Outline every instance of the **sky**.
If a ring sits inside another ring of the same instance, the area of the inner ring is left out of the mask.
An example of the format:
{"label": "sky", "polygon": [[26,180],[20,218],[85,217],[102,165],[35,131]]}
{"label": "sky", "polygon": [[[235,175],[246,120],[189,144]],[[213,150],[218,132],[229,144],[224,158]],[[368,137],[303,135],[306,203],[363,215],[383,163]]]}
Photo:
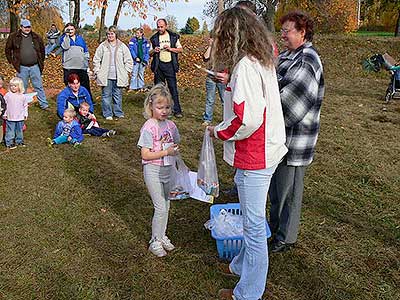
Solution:
{"label": "sky", "polygon": [[[201,28],[204,21],[206,21],[209,28],[211,27],[212,19],[203,17],[203,9],[207,0],[190,0],[186,2],[183,0],[177,0],[177,2],[169,3],[171,2],[165,3],[163,11],[157,12],[153,10],[149,10],[149,17],[145,20],[138,17],[127,15],[129,16],[124,16],[124,7],[122,10],[118,25],[121,29],[129,29],[140,26],[142,24],[147,24],[154,29],[156,26],[154,16],[161,18],[171,15],[175,16],[178,22],[178,27],[179,29],[184,27],[188,18],[191,17],[196,17],[199,21]],[[87,0],[81,0],[81,18],[84,18],[80,25],[88,24],[93,25],[97,16],[100,16],[100,10],[96,10],[95,15],[91,15],[91,10],[87,4]],[[112,25],[118,0],[110,0],[106,15],[106,26]],[[66,7],[62,9],[64,21],[69,21],[68,8]]]}

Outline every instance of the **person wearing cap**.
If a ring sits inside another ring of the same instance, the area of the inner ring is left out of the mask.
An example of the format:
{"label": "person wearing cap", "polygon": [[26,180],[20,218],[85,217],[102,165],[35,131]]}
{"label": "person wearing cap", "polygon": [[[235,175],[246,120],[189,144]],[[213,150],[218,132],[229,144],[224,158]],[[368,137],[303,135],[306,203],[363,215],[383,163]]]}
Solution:
{"label": "person wearing cap", "polygon": [[37,91],[37,96],[41,109],[48,110],[49,105],[46,98],[41,77],[44,66],[45,54],[45,47],[42,38],[37,34],[32,31],[31,23],[28,19],[23,19],[19,30],[11,34],[10,35],[7,40],[5,50],[5,54],[8,62],[12,64],[17,72],[17,77],[20,77],[23,81],[25,89],[27,89],[29,81],[29,79],[36,93]]}

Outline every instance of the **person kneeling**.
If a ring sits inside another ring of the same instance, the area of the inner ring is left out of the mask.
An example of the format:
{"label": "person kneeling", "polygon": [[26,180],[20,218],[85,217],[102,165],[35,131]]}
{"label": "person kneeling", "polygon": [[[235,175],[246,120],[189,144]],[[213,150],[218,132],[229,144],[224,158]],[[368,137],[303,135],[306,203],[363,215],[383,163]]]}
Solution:
{"label": "person kneeling", "polygon": [[75,109],[69,108],[64,111],[63,120],[59,121],[56,127],[55,133],[53,139],[47,138],[50,146],[57,144],[69,143],[76,147],[80,146],[84,138],[79,122],[75,119],[76,115]]}
{"label": "person kneeling", "polygon": [[90,113],[90,107],[89,103],[85,102],[80,103],[79,111],[77,117],[78,120],[80,124],[83,134],[89,134],[93,136],[110,137],[116,134],[116,131],[112,129],[111,130],[103,128],[100,128],[97,122],[96,118],[94,114]]}

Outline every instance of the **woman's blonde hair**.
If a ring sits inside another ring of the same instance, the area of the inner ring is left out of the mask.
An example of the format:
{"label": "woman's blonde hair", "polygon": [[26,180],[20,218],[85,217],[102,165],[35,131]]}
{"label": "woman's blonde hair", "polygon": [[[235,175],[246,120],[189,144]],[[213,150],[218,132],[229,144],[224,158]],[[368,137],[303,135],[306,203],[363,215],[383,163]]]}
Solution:
{"label": "woman's blonde hair", "polygon": [[153,103],[157,103],[166,100],[171,107],[173,103],[171,95],[168,89],[164,84],[160,83],[154,86],[153,86],[149,93],[144,102],[144,114],[143,114],[146,119],[150,119],[152,116],[152,107]]}
{"label": "woman's blonde hair", "polygon": [[13,77],[10,81],[9,84],[11,85],[18,86],[16,87],[20,90],[18,91],[23,94],[25,91],[24,84],[21,78],[17,77]]}
{"label": "woman's blonde hair", "polygon": [[235,66],[243,57],[248,56],[256,58],[260,64],[268,67],[273,65],[273,49],[272,45],[273,39],[266,27],[258,18],[247,9],[236,7],[226,10],[221,13],[216,20],[213,30],[213,45],[211,55],[211,59],[213,70],[218,71],[225,69],[231,74]]}

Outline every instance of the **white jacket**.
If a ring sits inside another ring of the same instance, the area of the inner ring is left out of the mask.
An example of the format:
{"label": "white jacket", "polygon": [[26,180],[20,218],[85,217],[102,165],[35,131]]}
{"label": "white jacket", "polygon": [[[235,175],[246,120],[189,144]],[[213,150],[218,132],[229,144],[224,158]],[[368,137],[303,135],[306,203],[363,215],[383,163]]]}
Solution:
{"label": "white jacket", "polygon": [[[117,39],[117,43],[115,53],[115,58],[117,78],[117,87],[125,87],[129,85],[129,73],[131,73],[133,68],[133,60],[128,47],[124,43]],[[107,86],[108,80],[109,66],[110,68],[111,52],[110,43],[106,40],[100,44],[96,50],[93,60],[94,68],[94,73],[96,76],[96,83],[100,86]]]}
{"label": "white jacket", "polygon": [[254,170],[268,168],[278,164],[287,152],[285,144],[285,128],[276,72],[273,66],[269,68],[262,66],[257,60],[245,57],[238,62],[233,71],[229,82],[224,93],[224,120],[213,129],[215,136],[224,141],[224,160],[229,164],[239,169]]}

